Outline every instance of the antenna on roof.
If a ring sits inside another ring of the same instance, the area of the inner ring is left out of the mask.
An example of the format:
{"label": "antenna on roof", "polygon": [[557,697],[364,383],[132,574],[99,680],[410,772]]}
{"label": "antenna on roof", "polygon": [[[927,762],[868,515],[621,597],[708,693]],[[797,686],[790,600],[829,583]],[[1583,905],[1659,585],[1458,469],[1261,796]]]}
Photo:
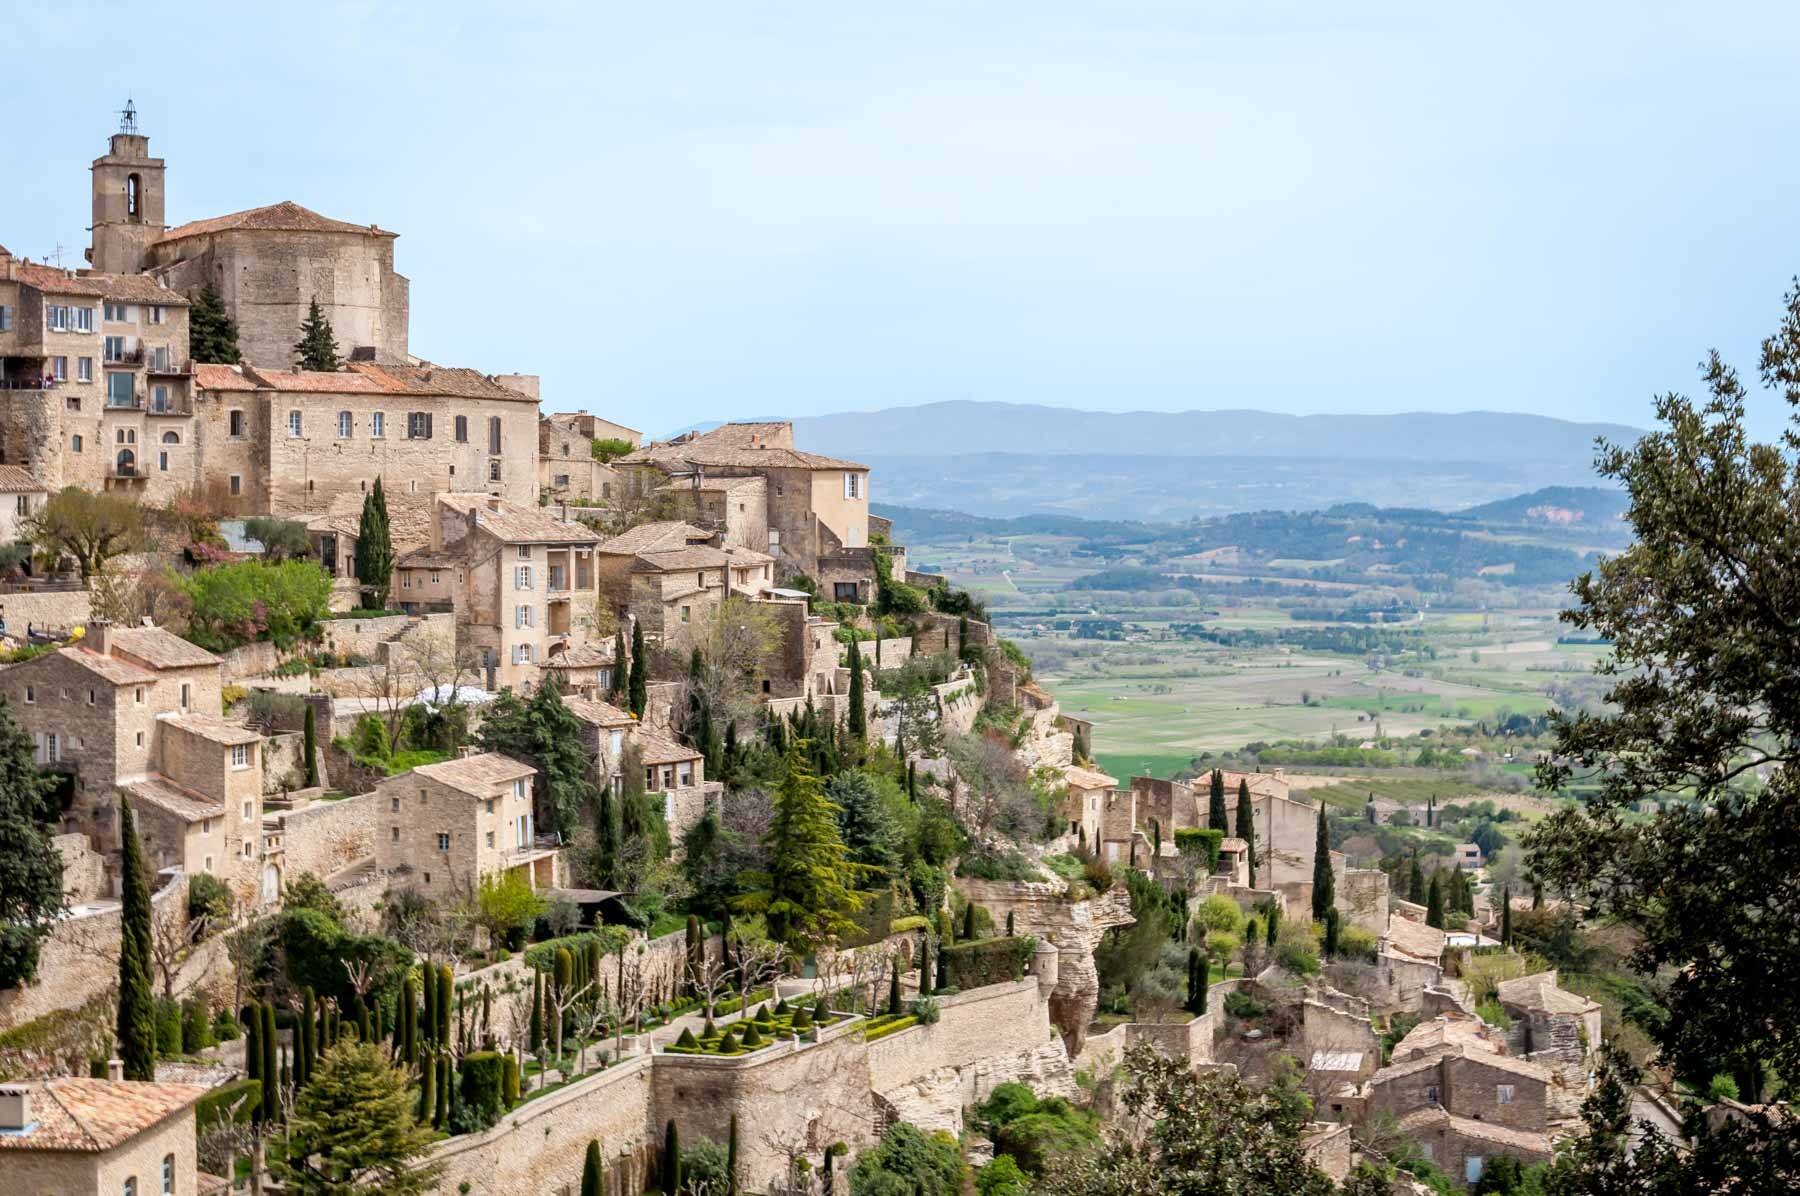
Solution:
{"label": "antenna on roof", "polygon": [[138,134],[137,113],[133,100],[128,96],[127,104],[119,113],[121,118],[119,129],[120,134]]}

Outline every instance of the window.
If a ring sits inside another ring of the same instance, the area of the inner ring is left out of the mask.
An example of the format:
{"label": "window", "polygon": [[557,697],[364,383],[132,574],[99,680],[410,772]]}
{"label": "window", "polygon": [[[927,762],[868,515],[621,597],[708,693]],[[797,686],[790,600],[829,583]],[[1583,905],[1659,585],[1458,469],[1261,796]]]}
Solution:
{"label": "window", "polygon": [[108,322],[123,322],[126,318],[126,308],[122,305],[116,305],[107,301],[103,306],[103,319]]}
{"label": "window", "polygon": [[706,575],[703,570],[696,573],[696,585],[701,588],[705,588],[706,582]]}
{"label": "window", "polygon": [[847,499],[857,499],[861,497],[862,490],[861,483],[861,474],[854,472],[845,472],[844,477],[844,494]]}
{"label": "window", "polygon": [[372,413],[370,419],[370,436],[375,439],[385,438],[385,413],[378,411]]}
{"label": "window", "polygon": [[92,308],[86,307],[77,307],[72,310],[74,327],[76,331],[90,333],[94,330],[94,312]]}
{"label": "window", "polygon": [[246,838],[242,845],[242,855],[246,858],[252,858],[255,853],[255,846],[253,840]]}
{"label": "window", "polygon": [[48,331],[66,331],[68,327],[69,313],[68,306],[51,305],[44,308],[46,327]]}
{"label": "window", "polygon": [[214,870],[214,857],[210,855],[204,856],[203,870],[210,873]]}
{"label": "window", "polygon": [[164,321],[165,308],[161,305],[152,305],[148,307],[149,323],[153,325],[161,325]]}
{"label": "window", "polygon": [[447,852],[450,847],[450,834],[441,832],[437,834],[437,849],[441,852]]}
{"label": "window", "polygon": [[516,554],[518,559],[523,560],[531,560],[533,557],[533,549],[531,544],[520,544],[516,546]]}
{"label": "window", "polygon": [[246,800],[242,806],[242,816],[245,821],[253,820],[254,815],[254,801]]}
{"label": "window", "polygon": [[169,456],[166,450],[158,453],[159,470],[163,472],[167,472],[169,468]]}
{"label": "window", "polygon": [[68,358],[64,356],[53,356],[51,360],[51,373],[55,380],[59,382],[66,381],[68,376]]}
{"label": "window", "polygon": [[456,415],[454,422],[454,439],[460,443],[466,443],[468,439],[468,424],[467,417],[463,415]]}
{"label": "window", "polygon": [[96,703],[96,691],[90,688],[87,692],[87,704],[93,707]]}
{"label": "window", "polygon": [[109,335],[103,338],[103,355],[105,360],[109,362],[119,362],[125,359],[125,337],[115,335]]}
{"label": "window", "polygon": [[16,513],[21,516],[26,516],[30,514],[30,495],[22,494],[16,498]]}
{"label": "window", "polygon": [[529,628],[533,626],[533,608],[529,605],[518,605],[515,611],[515,628]]}
{"label": "window", "polygon": [[526,779],[516,779],[513,783],[513,794],[516,799],[524,799],[527,795],[527,784]]}
{"label": "window", "polygon": [[1514,1098],[1515,1088],[1510,1084],[1496,1085],[1496,1098],[1497,1104],[1504,1105],[1512,1103]]}
{"label": "window", "polygon": [[116,431],[116,442],[121,445],[135,444],[135,429],[127,428],[118,428]]}
{"label": "window", "polygon": [[616,757],[622,752],[622,746],[623,732],[619,730],[613,730],[610,734],[610,747],[612,755]]}
{"label": "window", "polygon": [[144,747],[145,737],[144,732],[140,731],[136,733],[135,740],[135,746],[140,749]]}
{"label": "window", "polygon": [[427,801],[427,790],[422,787],[418,790],[420,803],[423,804]]}
{"label": "window", "polygon": [[0,331],[8,331],[12,329],[13,323],[13,310],[11,306],[5,305],[0,305]]}
{"label": "window", "polygon": [[59,736],[55,733],[45,733],[44,738],[44,763],[55,763],[60,759],[59,746]]}
{"label": "window", "polygon": [[857,602],[859,598],[858,584],[854,582],[834,582],[834,600],[840,602]]}
{"label": "window", "polygon": [[77,359],[77,379],[81,382],[93,382],[93,357],[83,356]]}
{"label": "window", "polygon": [[298,410],[290,410],[288,414],[288,435],[292,438],[297,438],[301,436],[303,427],[302,412]]}
{"label": "window", "polygon": [[693,764],[690,762],[686,762],[681,765],[680,778],[680,785],[684,788],[692,787],[694,781]]}
{"label": "window", "polygon": [[1428,1162],[1434,1162],[1434,1148],[1432,1143],[1428,1142],[1419,1142],[1419,1146],[1422,1157]]}
{"label": "window", "polygon": [[391,812],[397,814],[400,810],[400,800],[397,796],[390,799],[391,805]]}
{"label": "window", "polygon": [[502,467],[501,462],[498,458],[490,459],[489,470],[489,480],[493,482],[498,482],[502,480]]}
{"label": "window", "polygon": [[165,1156],[162,1163],[163,1196],[172,1196],[175,1190],[175,1161],[173,1153]]}
{"label": "window", "polygon": [[407,438],[412,439],[424,439],[428,440],[432,438],[432,414],[425,412],[408,412],[407,417]]}
{"label": "window", "polygon": [[1482,1156],[1474,1155],[1465,1156],[1465,1177],[1468,1184],[1473,1185],[1480,1181],[1484,1168],[1484,1160]]}
{"label": "window", "polygon": [[399,843],[400,833],[399,827],[396,825],[390,828],[391,833],[390,842],[395,843]]}
{"label": "window", "polygon": [[515,569],[515,589],[524,590],[533,590],[532,565],[517,565]]}
{"label": "window", "polygon": [[249,745],[245,744],[232,745],[231,761],[233,769],[243,769],[249,767]]}
{"label": "window", "polygon": [[567,488],[569,485],[569,475],[565,474],[558,474],[554,476],[553,485],[557,488]]}
{"label": "window", "polygon": [[1429,1085],[1426,1089],[1426,1099],[1427,1103],[1436,1104],[1440,1103],[1440,1088],[1436,1085]]}
{"label": "window", "polygon": [[353,420],[352,413],[348,411],[340,411],[337,416],[337,434],[339,438],[347,439],[351,437],[353,428]]}
{"label": "window", "polygon": [[243,438],[245,434],[244,411],[235,409],[228,412],[228,435],[233,438]]}
{"label": "window", "polygon": [[687,605],[680,606],[680,621],[685,624],[690,622],[691,616],[691,606]]}
{"label": "window", "polygon": [[770,529],[768,536],[768,550],[770,554],[778,554],[780,550],[780,532],[776,529]]}
{"label": "window", "polygon": [[135,690],[134,700],[136,705],[141,706],[145,703],[145,689],[142,687],[137,687]]}
{"label": "window", "polygon": [[490,849],[495,847],[495,834],[492,830],[486,832],[485,837],[485,845]]}
{"label": "window", "polygon": [[229,493],[234,496],[241,495],[241,476],[233,474],[229,478]]}
{"label": "window", "polygon": [[126,1178],[122,1186],[122,1196],[138,1196],[138,1190],[136,1176]]}
{"label": "window", "polygon": [[191,696],[191,684],[187,683],[182,683],[180,687],[179,696],[179,705],[181,710],[185,711],[189,707]]}
{"label": "window", "polygon": [[499,455],[502,451],[502,423],[499,417],[495,416],[489,418],[488,424],[489,434],[489,453]]}
{"label": "window", "polygon": [[24,702],[27,704],[35,704],[35,688],[30,685],[25,686]]}
{"label": "window", "polygon": [[665,789],[673,788],[675,784],[675,768],[671,765],[665,765],[662,769],[662,787]]}

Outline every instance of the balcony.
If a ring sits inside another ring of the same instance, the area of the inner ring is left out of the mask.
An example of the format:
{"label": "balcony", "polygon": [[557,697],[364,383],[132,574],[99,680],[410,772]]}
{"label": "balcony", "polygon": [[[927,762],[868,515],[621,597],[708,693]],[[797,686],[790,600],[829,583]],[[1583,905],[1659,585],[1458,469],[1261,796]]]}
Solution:
{"label": "balcony", "polygon": [[160,399],[152,396],[147,402],[140,398],[137,405],[148,415],[157,416],[188,416],[192,414],[191,400],[184,396],[167,396]]}
{"label": "balcony", "polygon": [[191,376],[192,370],[191,363],[178,362],[166,356],[153,355],[148,364],[146,373],[151,376],[168,377],[182,377]]}
{"label": "balcony", "polygon": [[60,384],[58,380],[53,378],[8,378],[0,380],[0,391],[16,390],[21,391],[38,391],[54,389]]}
{"label": "balcony", "polygon": [[142,365],[146,358],[145,348],[141,346],[108,348],[103,354],[103,365]]}

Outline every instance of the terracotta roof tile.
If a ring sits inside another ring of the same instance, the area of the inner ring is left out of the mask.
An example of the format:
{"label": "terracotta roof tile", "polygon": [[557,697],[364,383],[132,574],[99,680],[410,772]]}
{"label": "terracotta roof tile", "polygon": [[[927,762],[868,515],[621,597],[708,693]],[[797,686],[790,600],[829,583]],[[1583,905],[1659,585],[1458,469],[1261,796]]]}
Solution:
{"label": "terracotta roof tile", "polygon": [[638,738],[642,752],[643,762],[646,766],[668,764],[702,758],[702,753],[682,745],[673,740],[646,728],[640,730]]}
{"label": "terracotta roof tile", "polygon": [[560,652],[554,652],[541,662],[540,667],[570,669],[598,667],[612,664],[614,653],[611,644],[604,645],[581,644],[569,647]]}
{"label": "terracotta roof tile", "polygon": [[417,767],[411,771],[481,799],[490,796],[495,787],[520,778],[534,776],[536,771],[532,766],[498,753],[483,753]]}
{"label": "terracotta roof tile", "polygon": [[781,468],[865,471],[867,465],[801,451],[792,447],[792,424],[787,422],[748,423],[729,423],[709,431],[646,446],[619,460],[631,464],[650,464],[671,472],[690,466],[713,466],[743,468]]}
{"label": "terracotta roof tile", "polygon": [[386,389],[402,393],[516,401],[537,405],[538,399],[505,386],[476,370],[432,364],[404,365],[352,362],[349,366],[350,370],[362,375]]}
{"label": "terracotta roof tile", "polygon": [[158,679],[155,673],[123,659],[98,653],[84,647],[74,646],[60,649],[49,655],[58,656],[78,664],[115,685],[129,685],[152,684]]}
{"label": "terracotta roof tile", "polygon": [[1496,987],[1498,998],[1503,1005],[1512,1005],[1539,1012],[1570,1014],[1582,1014],[1598,1008],[1597,1004],[1586,998],[1559,988],[1557,971],[1550,970],[1500,982]]}
{"label": "terracotta roof tile", "polygon": [[1441,958],[1446,939],[1443,931],[1394,915],[1390,915],[1386,938],[1394,949],[1414,958],[1435,963]]}
{"label": "terracotta roof tile", "polygon": [[572,545],[597,545],[601,536],[586,525],[557,518],[541,508],[524,506],[503,500],[498,511],[491,509],[489,496],[482,494],[447,494],[437,495],[437,503],[472,516],[476,526],[505,543]]}
{"label": "terracotta roof tile", "polygon": [[710,540],[711,533],[682,521],[665,521],[640,525],[602,542],[598,548],[599,552],[609,555],[634,555],[645,552],[674,550]]}
{"label": "terracotta roof tile", "polygon": [[194,366],[196,388],[205,391],[233,391],[248,392],[257,389],[257,381],[246,375],[241,367],[221,364],[198,364]]}
{"label": "terracotta roof tile", "polygon": [[28,493],[44,491],[48,488],[43,483],[32,477],[25,468],[15,465],[0,465],[0,493]]}
{"label": "terracotta roof tile", "polygon": [[1412,1135],[1423,1129],[1442,1128],[1464,1138],[1507,1146],[1519,1151],[1548,1157],[1553,1149],[1547,1134],[1512,1129],[1492,1123],[1453,1116],[1439,1106],[1429,1106],[1412,1111],[1399,1120],[1398,1129],[1403,1134]]}
{"label": "terracotta roof tile", "polygon": [[722,568],[731,563],[731,559],[723,550],[705,545],[696,545],[683,548],[661,551],[649,551],[638,553],[632,567],[634,572],[662,572],[716,568]]}
{"label": "terracotta roof tile", "polygon": [[162,669],[214,666],[222,664],[221,658],[160,627],[120,627],[109,630],[109,642],[114,648],[127,653],[153,668]]}
{"label": "terracotta roof tile", "polygon": [[634,725],[639,721],[628,712],[606,702],[577,696],[566,696],[564,700],[565,705],[582,721],[604,728],[609,728]]}
{"label": "terracotta roof tile", "polygon": [[1070,764],[1062,769],[1064,779],[1072,787],[1083,789],[1117,788],[1118,783],[1117,779],[1102,772]]}
{"label": "terracotta roof tile", "polygon": [[188,789],[165,777],[155,775],[123,787],[135,798],[134,804],[146,804],[186,822],[196,822],[213,817],[223,817],[224,811],[222,803],[192,790]]}
{"label": "terracotta roof tile", "polygon": [[371,225],[359,225],[332,219],[290,201],[283,201],[278,203],[187,223],[167,231],[160,240],[164,242],[224,231],[251,230],[357,233],[365,235],[392,238],[398,235]]}
{"label": "terracotta roof tile", "polygon": [[93,298],[114,299],[165,306],[189,306],[189,301],[177,292],[167,289],[150,276],[139,274],[111,274],[74,272],[43,265],[23,262],[18,264],[19,280],[47,294],[61,296],[71,295]]}
{"label": "terracotta roof tile", "polygon": [[184,1114],[207,1090],[195,1085],[135,1082],[85,1078],[61,1078],[28,1085],[33,1126],[27,1131],[0,1134],[0,1150],[49,1150],[99,1152],[111,1149],[174,1116]]}

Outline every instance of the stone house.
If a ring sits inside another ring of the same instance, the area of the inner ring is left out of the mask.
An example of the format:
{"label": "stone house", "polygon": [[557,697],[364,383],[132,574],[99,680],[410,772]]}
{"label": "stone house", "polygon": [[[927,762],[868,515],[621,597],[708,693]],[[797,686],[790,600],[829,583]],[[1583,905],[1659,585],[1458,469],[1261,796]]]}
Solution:
{"label": "stone house", "polygon": [[483,877],[517,871],[536,888],[556,887],[561,881],[557,847],[538,843],[532,767],[497,753],[476,753],[467,748],[463,756],[439,763],[421,766],[385,780],[376,787],[376,815],[381,824],[375,839],[375,862],[381,875],[402,879],[425,896],[436,898],[473,894]]}
{"label": "stone house", "polygon": [[45,486],[22,467],[14,465],[0,465],[0,543],[12,543],[20,539],[22,523],[42,509],[49,496]]}
{"label": "stone house", "polygon": [[1103,818],[1107,798],[1118,785],[1117,779],[1100,771],[1071,764],[1062,769],[1066,792],[1060,813],[1062,818],[1068,825],[1068,833],[1075,835],[1093,851],[1101,841]]}
{"label": "stone house", "polygon": [[1547,1066],[1558,1075],[1564,1087],[1575,1092],[1585,1091],[1602,1043],[1602,1008],[1596,1001],[1560,988],[1555,969],[1498,983],[1497,999],[1512,1021],[1506,1035],[1510,1052]]}
{"label": "stone house", "polygon": [[547,677],[553,674],[558,677],[564,694],[594,697],[611,692],[615,666],[613,641],[603,637],[594,643],[569,645],[557,643],[549,646],[549,656],[538,665],[540,676]]}
{"label": "stone house", "polygon": [[602,462],[593,456],[593,444],[600,440],[621,440],[634,447],[642,443],[642,432],[584,412],[544,416],[539,420],[538,481],[540,492],[549,494],[553,500],[602,504],[612,502],[618,493],[619,475],[611,464]]}
{"label": "stone house", "polygon": [[710,476],[701,471],[687,477],[674,479],[656,492],[667,497],[675,517],[713,533],[724,547],[761,551],[769,542],[767,480],[759,476],[736,477]]}
{"label": "stone house", "polygon": [[456,614],[458,647],[477,654],[491,674],[491,687],[528,691],[540,677],[539,667],[559,652],[583,643],[599,591],[595,552],[600,537],[584,525],[557,518],[535,505],[522,506],[484,495],[446,494],[437,497],[430,544],[397,557],[390,597],[410,613],[450,610]]}
{"label": "stone house", "polygon": [[[795,450],[790,422],[727,423],[715,429],[645,446],[617,463],[635,494],[647,496],[667,485],[674,489],[723,477],[759,477],[765,482],[766,542],[745,545],[773,556],[778,581],[801,573],[816,579],[821,597],[839,601],[867,602],[872,595],[875,573],[872,544],[891,531],[891,524],[869,513],[869,470],[862,464]],[[885,545],[896,576],[904,576],[905,554],[901,547]]]}
{"label": "stone house", "polygon": [[714,533],[680,520],[641,525],[600,544],[596,550],[601,589],[613,602],[617,614],[628,614],[642,625],[647,637],[671,646],[679,644],[687,629],[697,628],[730,596],[757,599],[773,587],[773,558],[750,548],[714,546]]}
{"label": "stone house", "polygon": [[5,1190],[15,1196],[190,1196],[215,1189],[216,1183],[198,1173],[194,1104],[207,1090],[197,1085],[66,1077],[43,1081],[0,1084],[0,1172]]}
{"label": "stone house", "polygon": [[1526,1165],[1548,1162],[1554,1147],[1546,1134],[1516,1130],[1469,1118],[1459,1117],[1438,1106],[1423,1106],[1399,1119],[1397,1130],[1417,1144],[1424,1158],[1463,1186],[1472,1188],[1480,1179],[1489,1160],[1501,1156],[1511,1157]]}

